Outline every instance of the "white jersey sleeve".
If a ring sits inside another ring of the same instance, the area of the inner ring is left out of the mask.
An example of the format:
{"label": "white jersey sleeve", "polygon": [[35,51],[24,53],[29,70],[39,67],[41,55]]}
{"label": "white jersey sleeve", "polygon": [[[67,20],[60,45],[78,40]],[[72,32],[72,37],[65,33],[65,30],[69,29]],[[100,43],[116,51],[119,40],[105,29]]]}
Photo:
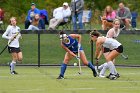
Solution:
{"label": "white jersey sleeve", "polygon": [[11,25],[9,25],[6,30],[2,36],[2,38],[4,38],[9,40],[13,37],[9,36],[10,30]]}
{"label": "white jersey sleeve", "polygon": [[[20,28],[18,26],[9,26],[7,28],[3,35],[2,35],[2,37],[8,39],[8,45],[9,47],[15,47],[15,48],[18,48],[19,47],[19,39],[21,37],[21,34],[20,34]],[[11,42],[11,40],[12,38],[15,37],[14,40]],[[11,43],[9,44],[10,41]],[[17,36],[16,35],[17,35]],[[16,37],[15,36],[16,36]]]}

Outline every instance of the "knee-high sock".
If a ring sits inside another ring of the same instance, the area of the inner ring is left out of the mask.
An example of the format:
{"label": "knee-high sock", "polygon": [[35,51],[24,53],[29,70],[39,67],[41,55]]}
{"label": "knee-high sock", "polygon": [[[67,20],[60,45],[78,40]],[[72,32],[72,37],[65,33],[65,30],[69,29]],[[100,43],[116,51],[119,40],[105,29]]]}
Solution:
{"label": "knee-high sock", "polygon": [[11,72],[15,70],[15,67],[16,63],[17,62],[13,61],[10,63],[10,68]]}
{"label": "knee-high sock", "polygon": [[102,70],[104,66],[104,64],[102,64],[97,68],[100,70]]}
{"label": "knee-high sock", "polygon": [[91,62],[89,62],[87,66],[93,71],[95,71],[95,69]]}
{"label": "knee-high sock", "polygon": [[68,65],[63,63],[61,66],[61,70],[60,75],[63,76],[64,76],[65,71],[67,67],[67,66]]}
{"label": "knee-high sock", "polygon": [[115,67],[114,72],[115,75],[118,73]]}
{"label": "knee-high sock", "polygon": [[108,63],[109,69],[111,74],[115,74],[114,71],[115,71],[115,67],[112,61],[109,61]]}
{"label": "knee-high sock", "polygon": [[103,65],[102,63],[103,67],[101,70],[100,75],[104,75],[103,76],[105,75],[105,71],[109,68],[108,63],[104,63]]}

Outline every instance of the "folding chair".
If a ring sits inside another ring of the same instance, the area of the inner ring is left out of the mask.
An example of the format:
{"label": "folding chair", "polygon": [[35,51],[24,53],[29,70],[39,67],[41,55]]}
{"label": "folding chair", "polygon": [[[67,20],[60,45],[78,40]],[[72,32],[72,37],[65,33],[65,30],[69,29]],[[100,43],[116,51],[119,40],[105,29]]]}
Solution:
{"label": "folding chair", "polygon": [[137,12],[131,12],[132,17],[131,22],[131,24],[132,28],[136,28],[137,24],[137,20],[138,14]]}
{"label": "folding chair", "polygon": [[[90,28],[91,30],[91,23],[92,11],[90,10],[84,10],[83,13],[82,21],[84,25],[84,29],[86,29],[86,27]],[[89,26],[88,27],[88,25],[89,25]]]}
{"label": "folding chair", "polygon": [[60,23],[57,27],[58,30],[61,26],[63,30],[71,30],[71,18],[70,20],[71,17],[67,18],[66,19],[66,20]]}
{"label": "folding chair", "polygon": [[44,10],[40,10],[40,19],[41,17],[44,21],[46,25],[49,25],[49,19],[47,10],[43,9]]}

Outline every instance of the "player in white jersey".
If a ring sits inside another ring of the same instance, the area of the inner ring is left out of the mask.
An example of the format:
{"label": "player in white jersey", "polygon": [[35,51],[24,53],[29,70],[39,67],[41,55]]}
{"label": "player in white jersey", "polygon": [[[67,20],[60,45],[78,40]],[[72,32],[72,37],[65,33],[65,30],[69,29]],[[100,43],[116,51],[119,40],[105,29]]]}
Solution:
{"label": "player in white jersey", "polygon": [[[112,38],[116,39],[118,36],[120,32],[120,20],[119,19],[115,19],[113,22],[113,28],[110,29],[107,33],[106,37],[108,38]],[[107,63],[105,63],[101,65],[98,67],[98,70],[100,70],[99,77],[105,77],[105,72],[107,68],[108,70],[108,66]],[[106,58],[110,52],[111,50],[109,48],[103,47],[103,48],[98,57],[98,59],[99,59],[102,53],[102,51],[105,58]],[[114,58],[113,63],[115,63],[115,59]],[[121,77],[119,76],[121,75],[117,74],[118,77]],[[116,69],[115,72],[117,73]]]}
{"label": "player in white jersey", "polygon": [[116,40],[112,38],[102,37],[100,37],[100,33],[96,31],[92,31],[90,34],[91,38],[92,41],[93,39],[93,42],[96,42],[96,48],[95,55],[95,59],[99,59],[96,57],[98,57],[102,48],[102,46],[106,48],[109,48],[111,50],[109,54],[107,54],[109,55],[105,57],[107,64],[109,68],[110,72],[109,78],[112,79],[116,79],[117,78],[116,74],[117,76],[117,73],[115,73],[115,67],[113,63],[113,59],[115,59],[119,54],[123,52],[123,46],[120,44],[122,43],[120,43]]}
{"label": "player in white jersey", "polygon": [[20,49],[19,43],[19,39],[21,36],[20,32],[20,28],[17,26],[16,25],[17,21],[16,23],[16,18],[15,17],[11,17],[10,20],[10,24],[7,28],[3,35],[2,34],[2,38],[8,39],[8,50],[10,54],[11,52],[12,58],[12,62],[10,64],[10,73],[13,74],[18,74],[15,70],[16,61],[17,62],[21,62],[22,60],[22,53]]}

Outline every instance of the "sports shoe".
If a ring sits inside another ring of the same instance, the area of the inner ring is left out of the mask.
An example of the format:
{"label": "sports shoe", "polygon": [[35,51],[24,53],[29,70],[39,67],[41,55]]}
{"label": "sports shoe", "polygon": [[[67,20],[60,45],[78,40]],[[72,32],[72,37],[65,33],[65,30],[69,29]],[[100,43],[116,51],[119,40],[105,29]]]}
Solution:
{"label": "sports shoe", "polygon": [[98,75],[100,73],[100,69],[97,68],[97,66],[95,66],[95,69]]}
{"label": "sports shoe", "polygon": [[19,74],[15,71],[12,71],[11,74]]}
{"label": "sports shoe", "polygon": [[61,75],[58,75],[60,76],[56,79],[63,79],[65,78]]}
{"label": "sports shoe", "polygon": [[96,77],[97,75],[97,73],[95,69],[93,71],[93,76]]}
{"label": "sports shoe", "polygon": [[120,77],[119,73],[118,73],[115,75],[118,79]]}
{"label": "sports shoe", "polygon": [[111,80],[116,80],[117,78],[115,75],[110,73],[108,76],[105,77]]}
{"label": "sports shoe", "polygon": [[100,74],[99,77],[101,78],[105,78],[105,76]]}

